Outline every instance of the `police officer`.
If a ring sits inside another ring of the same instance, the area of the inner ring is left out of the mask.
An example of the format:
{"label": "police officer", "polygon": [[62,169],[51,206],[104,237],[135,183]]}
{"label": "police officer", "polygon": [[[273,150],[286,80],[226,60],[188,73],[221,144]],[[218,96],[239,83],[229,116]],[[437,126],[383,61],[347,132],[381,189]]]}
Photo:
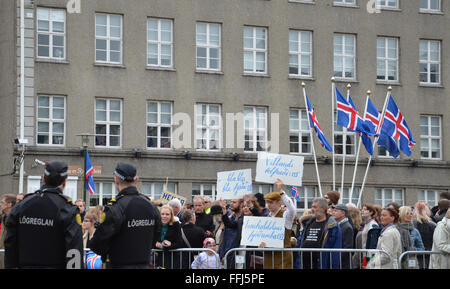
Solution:
{"label": "police officer", "polygon": [[7,233],[5,241],[5,268],[55,268],[59,269],[70,268],[82,268],[83,246],[81,224],[78,207],[67,197],[62,194],[66,185],[67,175],[67,163],[60,161],[51,161],[45,167],[45,171],[42,179],[43,183],[40,189],[31,194],[27,194],[22,201],[13,207],[6,221]]}
{"label": "police officer", "polygon": [[155,247],[156,240],[159,240],[161,232],[161,220],[160,213],[147,197],[139,193],[136,187],[138,180],[136,173],[136,168],[133,164],[121,162],[117,164],[114,174],[114,181],[119,193],[105,208],[95,233],[88,245],[95,253],[102,256],[102,260],[107,261],[107,268],[129,268],[148,269],[150,266],[150,259],[151,249]]}

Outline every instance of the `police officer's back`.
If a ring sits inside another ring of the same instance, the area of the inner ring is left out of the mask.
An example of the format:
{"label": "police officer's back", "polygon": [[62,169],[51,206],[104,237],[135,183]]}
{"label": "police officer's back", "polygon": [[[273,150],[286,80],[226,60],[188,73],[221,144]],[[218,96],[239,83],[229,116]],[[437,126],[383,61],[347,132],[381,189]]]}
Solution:
{"label": "police officer's back", "polygon": [[88,245],[94,252],[102,256],[103,261],[109,259],[109,266],[112,268],[149,268],[151,250],[159,238],[161,230],[161,220],[159,212],[146,196],[140,194],[135,186],[137,182],[136,169],[134,165],[130,163],[119,163],[114,172],[114,179],[117,187],[120,192],[105,208],[104,213],[93,237]]}
{"label": "police officer's back", "polygon": [[70,260],[71,268],[82,268],[83,247],[81,226],[78,207],[72,203],[70,199],[63,195],[67,177],[67,163],[58,161],[54,161],[46,164],[42,187],[34,193],[26,195],[23,201],[14,206],[6,221],[7,233],[5,240],[5,268],[54,268],[65,269]]}

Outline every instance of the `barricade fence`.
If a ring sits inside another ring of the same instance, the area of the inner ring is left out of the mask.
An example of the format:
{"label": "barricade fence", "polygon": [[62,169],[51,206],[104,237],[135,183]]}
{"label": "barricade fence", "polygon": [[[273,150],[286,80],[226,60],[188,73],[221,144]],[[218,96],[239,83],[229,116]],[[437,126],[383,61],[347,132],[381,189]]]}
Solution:
{"label": "barricade fence", "polygon": [[[378,253],[384,261],[379,264],[374,264],[373,269],[381,269],[385,268],[396,269],[429,269],[430,255],[441,255],[445,257],[444,253],[437,251],[407,251],[401,254],[398,260],[394,260],[387,251],[375,249],[336,249],[302,248],[234,248],[229,250],[225,255],[222,260],[214,250],[206,248],[179,248],[181,249],[171,250],[152,249],[150,257],[150,268],[155,269],[197,269],[190,267],[192,263],[201,252],[210,253],[215,261],[216,268],[221,269],[364,269],[373,257],[374,258]],[[5,249],[0,249],[0,255],[5,253]],[[90,248],[85,248],[84,253],[90,252]],[[449,269],[447,268],[434,268],[437,269]]]}

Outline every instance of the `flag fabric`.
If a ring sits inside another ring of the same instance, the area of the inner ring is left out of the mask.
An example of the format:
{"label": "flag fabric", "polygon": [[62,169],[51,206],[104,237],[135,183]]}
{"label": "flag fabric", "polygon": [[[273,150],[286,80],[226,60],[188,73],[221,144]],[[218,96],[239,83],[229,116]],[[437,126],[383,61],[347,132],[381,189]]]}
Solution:
{"label": "flag fabric", "polygon": [[417,144],[416,143],[412,136],[411,130],[410,130],[405,118],[399,109],[394,100],[391,94],[390,94],[384,118],[382,122],[381,132],[393,138],[399,139],[400,146],[400,150],[410,157],[411,153],[411,147]]}
{"label": "flag fabric", "polygon": [[380,123],[380,114],[376,107],[370,99],[369,97],[367,104],[367,106],[364,117],[371,130],[376,132]]}
{"label": "flag fabric", "polygon": [[90,195],[96,194],[95,193],[95,186],[93,176],[94,169],[92,165],[92,163],[88,152],[86,149],[86,170],[85,174],[86,182],[86,190],[89,190]]}
{"label": "flag fabric", "polygon": [[333,149],[325,137],[322,130],[320,126],[316,115],[307,96],[305,94],[306,104],[307,104],[308,116],[311,128],[314,128],[321,144],[324,148],[333,153]]}
{"label": "flag fabric", "polygon": [[399,148],[395,140],[392,136],[386,134],[382,131],[381,130],[378,138],[377,143],[377,144],[385,149],[389,152],[389,154],[395,158],[397,158],[400,154]]}
{"label": "flag fabric", "polygon": [[375,132],[372,132],[369,126],[366,122],[361,116],[354,105],[353,100],[351,105],[336,87],[336,96],[337,114],[337,118],[336,123],[346,128],[351,131],[358,132],[364,132],[370,135],[375,135]]}
{"label": "flag fabric", "polygon": [[292,190],[290,191],[292,195],[293,195],[297,202],[300,202],[301,201],[299,196],[298,189],[296,186],[294,186],[290,189]]}

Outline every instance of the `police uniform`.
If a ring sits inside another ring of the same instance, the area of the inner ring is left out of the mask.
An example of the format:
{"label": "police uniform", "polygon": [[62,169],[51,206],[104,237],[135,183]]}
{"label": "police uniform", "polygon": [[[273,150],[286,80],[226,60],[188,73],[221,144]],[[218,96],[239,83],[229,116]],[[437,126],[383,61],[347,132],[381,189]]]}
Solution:
{"label": "police uniform", "polygon": [[[5,240],[5,268],[54,268],[63,269],[68,267],[73,268],[82,268],[83,246],[81,224],[78,207],[57,187],[49,185],[55,179],[60,185],[67,176],[67,163],[58,161],[47,163],[45,170],[46,183],[34,193],[26,195],[22,201],[13,207],[6,221],[7,233]],[[78,251],[69,251],[73,249]]]}
{"label": "police uniform", "polygon": [[[98,226],[94,235],[89,244],[90,249],[102,256],[102,260],[107,262],[108,268],[149,268],[151,250],[155,245],[161,233],[161,221],[160,214],[156,207],[152,204],[149,198],[139,193],[135,186],[129,186],[119,192],[116,198],[106,205]],[[131,163],[119,163],[114,173],[116,177],[124,181],[133,182],[136,178],[136,168]]]}

